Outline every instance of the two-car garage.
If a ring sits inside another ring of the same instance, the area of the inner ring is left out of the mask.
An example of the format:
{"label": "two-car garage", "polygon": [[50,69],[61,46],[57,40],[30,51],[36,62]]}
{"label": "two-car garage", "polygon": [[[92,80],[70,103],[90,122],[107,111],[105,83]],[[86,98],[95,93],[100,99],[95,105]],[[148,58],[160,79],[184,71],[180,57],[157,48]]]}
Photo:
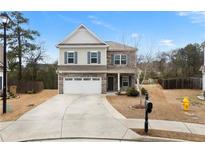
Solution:
{"label": "two-car garage", "polygon": [[64,77],[63,82],[63,93],[66,94],[100,94],[102,90],[102,82],[100,77]]}

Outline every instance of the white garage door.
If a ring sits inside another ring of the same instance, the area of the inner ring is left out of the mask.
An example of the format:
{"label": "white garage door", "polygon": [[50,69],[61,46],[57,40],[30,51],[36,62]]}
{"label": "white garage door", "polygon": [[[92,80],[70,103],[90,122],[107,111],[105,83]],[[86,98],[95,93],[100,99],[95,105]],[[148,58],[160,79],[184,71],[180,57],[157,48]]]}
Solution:
{"label": "white garage door", "polygon": [[66,77],[64,79],[63,90],[64,88],[64,94],[100,94],[101,92],[101,78],[97,77]]}

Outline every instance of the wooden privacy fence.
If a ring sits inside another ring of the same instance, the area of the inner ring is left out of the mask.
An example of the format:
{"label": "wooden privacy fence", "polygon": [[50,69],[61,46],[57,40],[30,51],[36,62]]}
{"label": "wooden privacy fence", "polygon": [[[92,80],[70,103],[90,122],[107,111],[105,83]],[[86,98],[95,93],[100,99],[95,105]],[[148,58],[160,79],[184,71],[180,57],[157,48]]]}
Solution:
{"label": "wooden privacy fence", "polygon": [[180,78],[164,79],[159,79],[158,82],[164,89],[202,89],[202,78],[191,77],[189,78]]}
{"label": "wooden privacy fence", "polygon": [[33,91],[34,93],[39,92],[44,89],[44,85],[42,81],[9,81],[8,84],[8,86],[16,85],[17,87],[17,93],[27,93],[29,91]]}

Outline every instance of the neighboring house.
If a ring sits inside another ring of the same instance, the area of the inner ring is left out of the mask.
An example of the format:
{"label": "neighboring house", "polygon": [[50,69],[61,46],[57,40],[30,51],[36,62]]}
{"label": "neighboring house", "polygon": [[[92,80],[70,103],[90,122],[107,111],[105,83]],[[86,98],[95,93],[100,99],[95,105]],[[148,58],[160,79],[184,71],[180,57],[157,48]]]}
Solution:
{"label": "neighboring house", "polygon": [[136,48],[132,47],[122,44],[116,42],[110,41],[105,42],[98,37],[84,25],[80,25],[77,29],[72,32],[68,37],[57,45],[59,49],[59,56],[57,74],[58,72],[58,88],[60,94],[67,93],[71,94],[104,93],[111,91],[123,91],[130,87],[135,87],[136,58]]}
{"label": "neighboring house", "polygon": [[2,92],[3,88],[3,47],[0,43],[0,94]]}

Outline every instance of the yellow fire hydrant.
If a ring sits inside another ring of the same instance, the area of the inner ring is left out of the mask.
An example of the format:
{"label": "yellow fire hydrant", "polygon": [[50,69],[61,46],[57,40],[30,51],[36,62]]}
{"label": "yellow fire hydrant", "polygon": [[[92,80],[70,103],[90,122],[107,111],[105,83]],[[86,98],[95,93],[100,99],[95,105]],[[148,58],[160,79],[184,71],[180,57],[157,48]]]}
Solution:
{"label": "yellow fire hydrant", "polygon": [[188,111],[190,104],[190,103],[187,97],[184,97],[184,98],[182,102],[183,109],[184,111]]}

